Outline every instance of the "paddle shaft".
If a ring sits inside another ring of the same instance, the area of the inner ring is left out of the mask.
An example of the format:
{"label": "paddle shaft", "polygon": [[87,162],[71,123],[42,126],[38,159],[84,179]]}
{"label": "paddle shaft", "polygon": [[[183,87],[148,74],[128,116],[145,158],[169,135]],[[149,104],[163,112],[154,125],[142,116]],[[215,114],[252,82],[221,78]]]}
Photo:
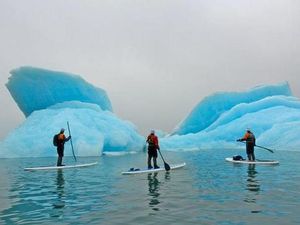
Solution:
{"label": "paddle shaft", "polygon": [[[71,137],[70,142],[72,150],[72,152],[75,162],[77,161],[74,151],[72,140],[72,139]],[[68,131],[70,136],[71,136],[70,125],[69,127],[69,123],[67,120]]]}
{"label": "paddle shaft", "polygon": [[[273,153],[275,152],[271,149],[261,146],[255,144],[255,147],[261,148],[267,150],[272,153]],[[246,142],[242,141],[241,142],[246,144]]]}
{"label": "paddle shaft", "polygon": [[170,170],[170,166],[166,163],[159,149],[158,151],[164,163],[165,170],[168,171]]}
{"label": "paddle shaft", "polygon": [[273,150],[262,146],[256,145],[254,146],[267,150],[272,153],[274,153],[274,151]]}

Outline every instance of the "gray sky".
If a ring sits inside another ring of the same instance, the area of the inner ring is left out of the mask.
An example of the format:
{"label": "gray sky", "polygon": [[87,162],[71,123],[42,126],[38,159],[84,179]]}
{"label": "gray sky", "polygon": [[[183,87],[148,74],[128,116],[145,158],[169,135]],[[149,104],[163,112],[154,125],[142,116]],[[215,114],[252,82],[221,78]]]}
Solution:
{"label": "gray sky", "polygon": [[11,69],[26,65],[79,74],[87,81],[106,90],[113,106],[114,111],[119,117],[132,121],[143,135],[153,128],[170,131],[183,119],[202,98],[217,91],[241,91],[259,85],[288,81],[295,95],[300,97],[300,1],[295,0],[164,0],[20,0],[0,0],[0,100],[2,105],[0,116],[0,140],[25,119],[5,87]]}

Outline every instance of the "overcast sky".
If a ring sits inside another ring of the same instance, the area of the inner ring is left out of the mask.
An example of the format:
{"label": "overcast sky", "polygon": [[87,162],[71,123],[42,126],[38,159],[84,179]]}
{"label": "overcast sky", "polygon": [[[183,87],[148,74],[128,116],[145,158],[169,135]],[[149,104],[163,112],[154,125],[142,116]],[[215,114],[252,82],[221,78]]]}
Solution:
{"label": "overcast sky", "polygon": [[288,81],[295,96],[300,97],[300,1],[294,0],[122,0],[0,0],[0,100],[1,104],[0,125],[0,139],[4,138],[7,133],[22,123],[25,119],[5,87],[11,69],[27,65],[78,74],[91,83],[106,90],[115,112],[120,118],[132,121],[144,136],[151,128],[170,131],[206,96],[218,91],[243,91],[260,84],[272,84],[284,81]]}

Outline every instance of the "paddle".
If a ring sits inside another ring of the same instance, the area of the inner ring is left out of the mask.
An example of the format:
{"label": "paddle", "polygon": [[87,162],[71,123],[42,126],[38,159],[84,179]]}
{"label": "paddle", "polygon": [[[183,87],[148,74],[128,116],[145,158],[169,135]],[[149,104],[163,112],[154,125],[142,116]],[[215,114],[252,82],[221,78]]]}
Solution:
{"label": "paddle", "polygon": [[[255,147],[261,148],[267,150],[272,153],[273,153],[275,152],[271,149],[261,146],[255,144]],[[241,142],[246,144],[247,143],[243,141],[239,141]]]}
{"label": "paddle", "polygon": [[267,150],[272,153],[274,153],[274,151],[273,150],[262,146],[256,145],[254,146]]}
{"label": "paddle", "polygon": [[158,151],[164,163],[165,170],[168,171],[170,170],[170,168],[169,164],[166,163],[159,149]]}
{"label": "paddle", "polygon": [[[72,138],[70,140],[72,151],[73,156],[76,163],[77,160],[75,156],[73,147]],[[71,136],[71,131],[70,130],[69,123],[67,120],[68,131],[70,136]]]}

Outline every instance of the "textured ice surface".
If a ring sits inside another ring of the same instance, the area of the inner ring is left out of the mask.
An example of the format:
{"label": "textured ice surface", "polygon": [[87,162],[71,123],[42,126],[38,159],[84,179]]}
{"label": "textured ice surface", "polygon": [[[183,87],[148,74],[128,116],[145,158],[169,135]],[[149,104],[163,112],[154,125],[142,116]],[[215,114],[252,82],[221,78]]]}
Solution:
{"label": "textured ice surface", "polygon": [[173,150],[184,149],[199,149],[212,148],[219,149],[244,147],[242,143],[237,143],[236,139],[240,138],[244,135],[246,128],[251,128],[257,139],[257,144],[284,150],[299,150],[300,140],[297,136],[300,131],[300,102],[298,98],[291,96],[291,92],[287,83],[274,86],[267,86],[256,88],[244,93],[230,93],[216,94],[208,97],[198,104],[198,105],[187,118],[179,127],[181,132],[185,131],[188,134],[180,135],[174,135],[161,139],[161,147],[167,149]]}
{"label": "textured ice surface", "polygon": [[176,130],[172,133],[181,135],[191,133],[196,133],[205,129],[213,123],[225,112],[229,110],[233,107],[239,104],[244,103],[249,103],[257,101],[270,96],[281,95],[290,96],[291,92],[288,83],[282,83],[277,85],[263,86],[257,87],[245,92],[224,92],[216,93],[207,97],[200,102],[191,112],[175,129]]}
{"label": "textured ice surface", "polygon": [[59,72],[36,68],[30,67],[21,67],[10,72],[9,82],[6,85],[9,91],[19,107],[26,117],[30,115],[34,111],[48,108],[49,106],[68,101],[78,101],[97,104],[104,110],[113,110],[109,99],[107,96],[105,91],[90,84],[83,80],[80,76],[62,72]]}
{"label": "textured ice surface", "polygon": [[[11,132],[3,142],[1,148],[0,157],[32,157],[57,156],[56,149],[52,143],[52,138],[54,134],[59,132],[60,128],[66,128],[65,134],[68,136],[67,122],[69,120],[75,153],[78,156],[99,156],[104,151],[110,152],[127,151],[142,151],[145,141],[143,137],[138,134],[133,124],[129,122],[121,120],[109,111],[103,111],[98,105],[79,102],[65,102],[53,106],[47,109],[36,111],[31,114],[20,127]],[[72,156],[70,142],[65,143],[65,155]]]}
{"label": "textured ice surface", "polygon": [[[119,118],[111,112],[112,108],[109,100],[104,90],[91,85],[78,76],[65,73],[27,67],[23,67],[13,71],[7,86],[14,99],[27,117],[24,123],[10,133],[0,144],[0,157],[21,157],[56,156],[56,149],[52,144],[52,138],[55,133],[59,132],[60,128],[65,128],[68,136],[67,121],[70,123],[75,153],[78,156],[94,156],[106,152],[112,155],[119,155],[128,152],[142,151],[145,147],[145,138],[138,134],[137,130],[133,124]],[[300,102],[298,98],[292,96],[288,83],[257,87],[245,92],[217,93],[207,97],[196,106],[183,122],[178,125],[174,133],[170,136],[161,131],[157,131],[159,137],[162,150],[187,150],[213,148],[217,149],[236,148],[244,148],[243,143],[237,143],[236,140],[244,135],[246,128],[251,128],[257,138],[257,144],[280,149],[299,150],[300,142],[299,136],[300,130]],[[72,155],[70,143],[66,143],[65,155]]]}

